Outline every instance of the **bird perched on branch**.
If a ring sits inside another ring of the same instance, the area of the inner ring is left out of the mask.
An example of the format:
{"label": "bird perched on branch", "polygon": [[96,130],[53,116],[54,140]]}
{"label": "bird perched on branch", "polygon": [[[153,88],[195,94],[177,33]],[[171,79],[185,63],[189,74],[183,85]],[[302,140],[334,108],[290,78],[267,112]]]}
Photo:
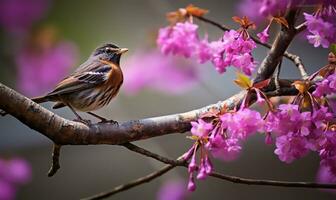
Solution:
{"label": "bird perched on branch", "polygon": [[122,54],[129,50],[125,48],[120,48],[113,44],[108,43],[96,48],[86,62],[79,66],[77,70],[57,84],[54,90],[44,96],[31,99],[37,103],[41,103],[49,101],[57,103],[52,107],[55,109],[68,106],[76,116],[77,120],[87,124],[90,121],[82,119],[76,111],[86,112],[91,115],[103,121],[107,121],[106,119],[95,114],[89,111],[96,110],[105,106],[117,95],[123,82],[123,74],[120,65],[120,59]]}

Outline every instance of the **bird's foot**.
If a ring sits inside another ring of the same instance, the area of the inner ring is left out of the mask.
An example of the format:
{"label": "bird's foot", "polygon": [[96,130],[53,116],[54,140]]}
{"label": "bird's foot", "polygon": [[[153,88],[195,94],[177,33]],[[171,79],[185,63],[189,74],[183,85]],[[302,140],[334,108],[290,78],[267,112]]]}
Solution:
{"label": "bird's foot", "polygon": [[107,123],[111,124],[119,126],[118,125],[120,124],[116,121],[114,120],[100,119],[102,120],[98,123],[105,123],[103,124]]}
{"label": "bird's foot", "polygon": [[82,123],[88,126],[91,126],[92,124],[93,123],[89,120],[84,119],[80,118],[77,118],[73,120],[73,121]]}

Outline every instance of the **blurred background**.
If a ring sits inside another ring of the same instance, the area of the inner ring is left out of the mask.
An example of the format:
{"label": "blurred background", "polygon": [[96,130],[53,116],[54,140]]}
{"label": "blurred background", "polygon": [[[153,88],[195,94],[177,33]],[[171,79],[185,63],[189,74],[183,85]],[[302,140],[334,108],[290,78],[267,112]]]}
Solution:
{"label": "blurred background", "polygon": [[[201,65],[175,57],[164,57],[156,50],[155,39],[158,28],[168,25],[165,18],[167,12],[176,10],[191,3],[210,11],[207,17],[234,28],[239,28],[231,19],[237,12],[239,1],[210,0],[206,1],[166,0],[100,0],[96,1],[84,0],[67,1],[63,0],[0,0],[0,81],[30,97],[43,94],[88,57],[93,49],[105,42],[112,42],[131,50],[122,58],[121,65],[125,72],[126,82],[119,95],[108,107],[95,113],[119,121],[164,115],[192,110],[225,99],[240,90],[232,82],[235,78],[235,71],[231,69],[222,75],[218,74],[210,63]],[[48,178],[46,174],[50,166],[52,144],[48,139],[27,127],[11,116],[0,117],[0,159],[24,159],[27,163],[21,164],[25,184],[16,189],[16,199],[78,199],[113,188],[118,185],[147,174],[160,168],[162,164],[129,151],[122,147],[105,145],[93,146],[63,146],[60,159],[61,169],[54,177]],[[231,175],[254,178],[294,181],[314,181],[319,163],[318,156],[311,154],[289,165],[281,162],[273,152],[274,145],[264,145],[264,136],[258,135],[247,142],[239,159],[231,162],[214,161],[216,170]],[[274,199],[335,199],[335,195],[321,190],[251,186],[234,184],[208,177],[207,181],[197,181],[197,191],[188,194],[188,199]],[[166,185],[173,182],[186,185],[188,175],[186,169],[176,169],[151,182],[111,197],[110,199],[156,199]],[[136,144],[163,155],[173,158],[177,157],[188,149],[192,143],[184,134],[173,134],[157,138],[136,142]],[[314,48],[299,37],[290,47],[290,51],[301,56],[310,74],[326,63],[327,50]],[[293,78],[299,77],[298,71],[293,64],[285,60],[280,77]],[[207,24],[198,22],[202,33],[207,32],[210,39],[215,40],[222,36],[221,31]],[[69,109],[64,108],[54,112],[68,119],[75,118]],[[254,52],[255,59],[260,62],[267,52],[265,48],[261,47]],[[161,66],[156,66],[154,60],[161,61]],[[52,104],[43,104],[46,108],[51,109]],[[262,31],[262,25],[257,31]],[[91,118],[83,113],[85,118]]]}

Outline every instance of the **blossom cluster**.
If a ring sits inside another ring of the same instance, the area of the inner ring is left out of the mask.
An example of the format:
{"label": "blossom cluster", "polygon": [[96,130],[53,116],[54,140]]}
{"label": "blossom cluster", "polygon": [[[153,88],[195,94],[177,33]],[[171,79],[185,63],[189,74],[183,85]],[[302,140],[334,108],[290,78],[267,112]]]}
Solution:
{"label": "blossom cluster", "polygon": [[[192,139],[196,140],[196,142],[189,151],[192,155],[188,170],[190,174],[188,189],[192,191],[195,189],[195,185],[193,176],[193,172],[197,172],[197,179],[203,180],[212,172],[213,168],[209,156],[209,154],[216,158],[226,161],[230,161],[237,158],[242,148],[241,141],[245,140],[258,131],[261,131],[263,127],[263,121],[259,112],[247,108],[243,108],[235,112],[229,112],[218,115],[218,119],[215,123],[212,121],[208,122],[200,119],[196,122],[191,122],[192,126],[191,132],[192,134]],[[197,147],[201,149],[201,160],[198,166],[196,162]]]}
{"label": "blossom cluster", "polygon": [[[327,181],[336,180],[336,127],[335,123],[336,117],[335,111],[336,111],[335,103],[329,98],[324,95],[329,94],[336,95],[335,70],[333,67],[326,77],[321,81],[316,83],[315,92],[310,93],[307,82],[300,82],[296,83],[303,87],[292,103],[278,105],[275,109],[273,105],[269,105],[269,108],[263,117],[259,112],[249,109],[244,103],[252,91],[258,94],[258,99],[263,99],[263,103],[271,103],[261,90],[257,89],[246,80],[245,81],[248,86],[248,92],[239,110],[224,110],[216,112],[210,112],[206,114],[197,121],[191,122],[192,127],[191,132],[192,134],[191,139],[197,140],[188,153],[193,155],[189,165],[189,171],[190,175],[188,189],[193,191],[195,188],[193,173],[197,172],[197,179],[201,180],[211,173],[213,167],[209,158],[212,157],[228,161],[233,160],[238,156],[242,148],[241,142],[246,140],[257,132],[265,133],[267,144],[275,143],[276,147],[274,153],[278,156],[280,160],[286,163],[290,163],[306,155],[310,152],[317,152],[321,159],[320,165],[323,170],[320,181]],[[197,149],[200,149],[201,163],[197,164],[195,159],[197,153]],[[245,78],[240,75],[240,81],[235,82],[241,86]],[[311,99],[307,100],[306,96],[311,96]]]}
{"label": "blossom cluster", "polygon": [[201,39],[197,32],[198,25],[187,21],[183,22],[179,22],[172,26],[161,28],[157,39],[157,43],[160,48],[162,53],[167,54],[181,55],[187,58],[194,56],[200,63],[204,63],[208,61],[211,61],[219,73],[225,72],[228,66],[233,66],[248,75],[251,75],[256,65],[252,55],[252,50],[256,48],[256,45],[254,41],[248,37],[244,37],[242,32],[234,30],[225,31],[223,37],[216,41],[209,42],[207,36]]}
{"label": "blossom cluster", "polygon": [[305,20],[306,20],[307,27],[309,34],[305,37],[307,37],[308,41],[316,47],[322,46],[323,48],[327,48],[331,45],[329,44],[336,42],[336,7],[330,10],[330,12],[326,12],[322,11],[319,13],[312,14],[304,13]]}
{"label": "blossom cluster", "polygon": [[30,181],[31,177],[31,171],[30,166],[25,160],[16,158],[14,159],[8,160],[0,159],[0,199],[3,200],[11,200],[15,199],[15,196],[17,188],[22,185],[25,184]]}

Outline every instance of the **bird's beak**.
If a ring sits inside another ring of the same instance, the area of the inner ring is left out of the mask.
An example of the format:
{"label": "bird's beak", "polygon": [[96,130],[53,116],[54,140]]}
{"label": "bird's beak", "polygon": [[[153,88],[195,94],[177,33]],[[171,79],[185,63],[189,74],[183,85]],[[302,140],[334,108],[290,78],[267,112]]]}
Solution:
{"label": "bird's beak", "polygon": [[128,49],[126,48],[122,48],[119,50],[119,54],[122,54],[128,51]]}

